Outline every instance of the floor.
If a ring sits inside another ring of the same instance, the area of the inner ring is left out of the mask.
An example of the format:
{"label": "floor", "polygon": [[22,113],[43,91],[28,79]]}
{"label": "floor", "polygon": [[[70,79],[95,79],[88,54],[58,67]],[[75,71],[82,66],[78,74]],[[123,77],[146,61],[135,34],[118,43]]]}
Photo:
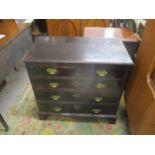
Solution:
{"label": "floor", "polygon": [[17,66],[17,70],[19,71],[12,70],[8,76],[7,75],[6,81],[7,83],[5,87],[1,90],[0,95],[0,111],[6,119],[6,115],[11,106],[15,105],[16,104],[20,101],[21,97],[21,94],[26,90],[28,83],[29,85],[29,80],[25,67],[23,63],[21,63]]}
{"label": "floor", "polygon": [[17,66],[18,70],[17,72],[13,70],[6,79],[7,84],[1,92],[0,95],[0,111],[3,115],[7,122],[9,126],[9,131],[5,132],[1,124],[0,125],[0,134],[14,134],[19,135],[23,134],[32,135],[40,134],[42,135],[63,134],[90,135],[113,134],[130,134],[128,129],[126,117],[125,118],[124,113],[125,107],[123,98],[121,99],[121,103],[119,107],[118,114],[118,118],[116,124],[112,125],[102,120],[93,120],[89,121],[84,119],[82,120],[77,119],[73,119],[69,117],[50,117],[45,121],[39,120],[37,113],[38,113],[38,109],[27,73],[25,67],[23,63],[22,63]]}

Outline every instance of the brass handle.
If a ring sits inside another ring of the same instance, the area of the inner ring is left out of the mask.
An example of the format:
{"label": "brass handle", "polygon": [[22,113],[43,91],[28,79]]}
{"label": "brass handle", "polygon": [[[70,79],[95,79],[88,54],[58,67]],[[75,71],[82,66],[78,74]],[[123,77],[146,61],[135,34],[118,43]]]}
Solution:
{"label": "brass handle", "polygon": [[97,114],[101,113],[101,109],[92,109],[92,112],[96,114]]}
{"label": "brass handle", "polygon": [[101,83],[97,83],[95,87],[99,89],[103,88],[107,88],[106,87],[105,85]]}
{"label": "brass handle", "polygon": [[51,68],[47,68],[46,71],[51,75],[56,75],[58,73],[58,69],[54,67],[49,67]]}
{"label": "brass handle", "polygon": [[56,101],[60,100],[61,96],[59,95],[52,95],[51,98],[52,100]]}
{"label": "brass handle", "polygon": [[64,108],[59,107],[54,107],[54,111],[57,112],[63,111],[61,110]]}
{"label": "brass handle", "polygon": [[99,77],[103,77],[107,75],[108,72],[107,71],[103,69],[104,70],[97,70],[97,72],[96,72]]}
{"label": "brass handle", "polygon": [[50,82],[49,85],[51,88],[57,88],[59,85],[59,83],[55,82]]}
{"label": "brass handle", "polygon": [[96,97],[93,99],[97,102],[100,102],[104,99],[101,97]]}

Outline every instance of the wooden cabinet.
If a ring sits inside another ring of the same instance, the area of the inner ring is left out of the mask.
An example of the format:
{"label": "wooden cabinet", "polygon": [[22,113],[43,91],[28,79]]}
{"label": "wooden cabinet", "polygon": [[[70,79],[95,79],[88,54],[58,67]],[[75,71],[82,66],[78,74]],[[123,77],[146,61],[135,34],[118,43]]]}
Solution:
{"label": "wooden cabinet", "polygon": [[92,39],[80,37],[45,37],[41,36],[36,38],[36,42],[34,47],[33,52],[29,53],[25,59],[27,69],[38,105],[39,109],[39,115],[41,119],[49,115],[58,115],[82,117],[97,118],[107,119],[114,124],[116,118],[117,109],[119,102],[124,87],[124,83],[130,69],[133,63],[125,48],[120,40],[116,39],[101,39],[103,38],[96,39]]}
{"label": "wooden cabinet", "polygon": [[84,32],[85,27],[108,27],[110,23],[108,23],[108,20],[102,19],[83,19],[85,20],[81,20],[81,23],[82,27],[81,25],[82,29],[82,34],[83,36]]}
{"label": "wooden cabinet", "polygon": [[85,27],[84,30],[84,37],[96,38],[100,37],[109,38],[117,38],[122,40],[124,44],[124,45],[128,51],[129,54],[134,61],[139,45],[139,41],[138,39],[134,34],[134,33],[127,28],[109,28],[93,27]]}
{"label": "wooden cabinet", "polygon": [[7,35],[2,39],[0,39],[0,45],[1,45],[7,41],[12,38],[17,34],[18,30],[17,24],[16,24],[15,20],[11,19],[10,20],[6,19],[5,21],[5,19],[1,19],[0,22],[0,34],[2,34]]}
{"label": "wooden cabinet", "polygon": [[65,20],[61,19],[63,20],[47,20],[48,32],[49,35],[60,36],[79,36],[81,35],[80,26],[80,20],[76,19],[78,20],[74,19],[73,20],[69,19],[63,19]]}
{"label": "wooden cabinet", "polygon": [[54,36],[82,36],[84,31],[84,27],[89,26],[101,27],[105,27],[109,26],[109,20],[101,19],[48,19],[47,21],[48,33],[49,35]]}
{"label": "wooden cabinet", "polygon": [[1,19],[0,22],[0,33],[4,33],[10,35],[10,36],[14,36],[18,31],[18,28],[16,23],[14,19],[8,19],[4,20],[6,19]]}
{"label": "wooden cabinet", "polygon": [[107,23],[105,19],[83,19],[85,20],[81,20],[82,25],[83,29],[85,27],[107,27]]}
{"label": "wooden cabinet", "polygon": [[125,99],[126,99],[127,110],[129,122],[129,126],[132,134],[155,134],[155,85],[154,81],[155,67],[155,42],[154,44],[155,38],[155,20],[148,20],[146,24],[146,27],[143,34],[142,39],[137,56],[133,70],[130,77],[126,91]]}

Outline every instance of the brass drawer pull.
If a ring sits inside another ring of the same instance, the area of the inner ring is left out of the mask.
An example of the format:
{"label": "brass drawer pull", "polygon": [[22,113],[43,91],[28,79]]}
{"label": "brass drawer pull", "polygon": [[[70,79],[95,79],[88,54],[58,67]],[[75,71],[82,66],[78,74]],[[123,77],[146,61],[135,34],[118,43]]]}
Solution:
{"label": "brass drawer pull", "polygon": [[47,68],[46,71],[51,75],[56,75],[58,73],[58,69],[54,67],[50,67],[52,68]]}
{"label": "brass drawer pull", "polygon": [[97,83],[95,87],[99,89],[106,88],[106,86],[105,85],[101,83]]}
{"label": "brass drawer pull", "polygon": [[93,99],[97,102],[99,102],[103,101],[103,98],[101,97],[96,97]]}
{"label": "brass drawer pull", "polygon": [[55,82],[50,82],[49,85],[51,88],[57,88],[59,85],[59,83]]}
{"label": "brass drawer pull", "polygon": [[62,111],[63,108],[59,107],[55,107],[52,109],[56,112],[58,112]]}
{"label": "brass drawer pull", "polygon": [[101,109],[92,109],[92,112],[96,114],[97,114],[101,113]]}
{"label": "brass drawer pull", "polygon": [[59,95],[52,95],[51,98],[52,100],[56,101],[60,100],[61,96]]}
{"label": "brass drawer pull", "polygon": [[97,70],[97,72],[96,72],[99,77],[103,77],[107,75],[108,72],[105,70]]}

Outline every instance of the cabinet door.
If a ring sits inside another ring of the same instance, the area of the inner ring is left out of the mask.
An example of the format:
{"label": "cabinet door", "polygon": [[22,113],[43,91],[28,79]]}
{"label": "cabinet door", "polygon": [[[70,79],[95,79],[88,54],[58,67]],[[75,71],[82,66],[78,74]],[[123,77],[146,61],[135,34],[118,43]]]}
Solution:
{"label": "cabinet door", "polygon": [[52,19],[48,19],[47,22],[48,30],[48,34],[52,36],[80,36],[81,33],[80,28],[80,20],[76,19],[62,19],[58,20]]}

